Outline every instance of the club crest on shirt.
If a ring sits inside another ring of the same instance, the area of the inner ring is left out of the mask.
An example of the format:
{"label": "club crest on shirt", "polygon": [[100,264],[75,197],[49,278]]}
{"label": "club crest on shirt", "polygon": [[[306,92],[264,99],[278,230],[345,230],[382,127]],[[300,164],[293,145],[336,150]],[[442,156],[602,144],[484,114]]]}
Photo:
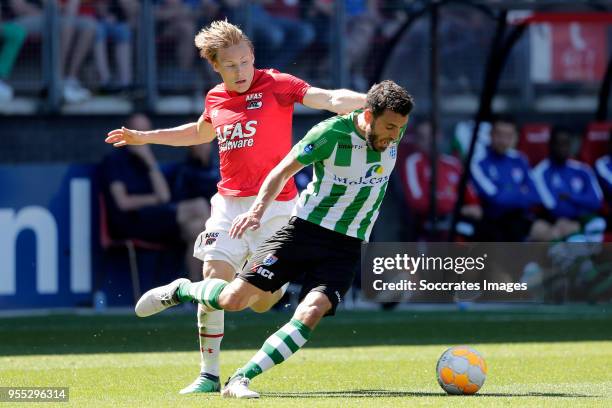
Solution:
{"label": "club crest on shirt", "polygon": [[396,145],[392,145],[389,149],[389,152],[390,156],[392,159],[396,159],[397,153],[397,147]]}

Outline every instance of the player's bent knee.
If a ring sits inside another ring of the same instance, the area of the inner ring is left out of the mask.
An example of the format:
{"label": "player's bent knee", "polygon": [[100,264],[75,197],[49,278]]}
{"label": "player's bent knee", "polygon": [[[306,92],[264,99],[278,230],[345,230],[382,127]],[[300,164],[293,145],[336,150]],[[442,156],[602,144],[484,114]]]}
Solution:
{"label": "player's bent knee", "polygon": [[219,305],[224,309],[228,311],[238,311],[243,310],[253,304],[261,296],[261,290],[246,282],[240,279],[235,279],[228,285],[223,290],[219,298]]}
{"label": "player's bent knee", "polygon": [[248,302],[249,298],[243,294],[239,292],[229,289],[231,290],[224,290],[219,299],[219,304],[224,310],[229,311],[240,311],[248,307]]}
{"label": "player's bent knee", "polygon": [[281,299],[285,292],[281,289],[280,289],[272,293],[267,292],[265,295],[260,295],[258,300],[252,304],[251,304],[250,308],[257,313],[263,313],[269,310]]}
{"label": "player's bent knee", "polygon": [[296,318],[308,326],[312,328],[319,322],[332,307],[331,302],[325,294],[318,292],[310,292],[298,307],[295,314]]}

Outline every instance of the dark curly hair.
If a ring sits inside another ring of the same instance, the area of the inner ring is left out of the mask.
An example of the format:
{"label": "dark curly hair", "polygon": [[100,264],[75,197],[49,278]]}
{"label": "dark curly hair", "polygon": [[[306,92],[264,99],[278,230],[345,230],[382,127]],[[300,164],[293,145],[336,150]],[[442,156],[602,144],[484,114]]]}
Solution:
{"label": "dark curly hair", "polygon": [[390,80],[385,80],[372,86],[368,92],[365,107],[371,111],[374,117],[382,115],[386,109],[390,110],[403,116],[409,115],[414,106],[414,101],[412,96],[402,87]]}

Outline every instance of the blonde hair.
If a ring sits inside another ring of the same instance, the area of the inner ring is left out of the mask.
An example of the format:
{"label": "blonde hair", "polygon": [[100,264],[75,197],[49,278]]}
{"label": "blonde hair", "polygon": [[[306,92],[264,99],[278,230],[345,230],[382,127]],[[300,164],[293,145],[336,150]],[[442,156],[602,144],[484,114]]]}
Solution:
{"label": "blonde hair", "polygon": [[208,60],[212,64],[216,57],[219,50],[238,44],[244,40],[253,52],[253,47],[252,43],[239,27],[230,23],[226,20],[218,20],[212,22],[210,25],[202,29],[195,37],[194,41],[196,46],[200,51],[200,56]]}

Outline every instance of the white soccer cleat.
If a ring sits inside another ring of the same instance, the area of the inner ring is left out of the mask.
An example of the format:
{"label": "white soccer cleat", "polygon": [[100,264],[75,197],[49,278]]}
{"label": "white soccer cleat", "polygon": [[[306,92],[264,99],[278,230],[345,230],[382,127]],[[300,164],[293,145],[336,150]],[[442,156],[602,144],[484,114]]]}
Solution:
{"label": "white soccer cleat", "polygon": [[249,389],[250,379],[247,378],[241,375],[236,375],[228,380],[221,392],[222,397],[243,399],[250,398],[259,398],[260,395],[256,392]]}
{"label": "white soccer cleat", "polygon": [[183,283],[189,283],[190,281],[184,278],[179,278],[169,284],[152,289],[148,291],[140,298],[135,307],[135,312],[138,317],[147,317],[158,313],[168,308],[181,303],[178,299],[177,295],[178,287]]}

